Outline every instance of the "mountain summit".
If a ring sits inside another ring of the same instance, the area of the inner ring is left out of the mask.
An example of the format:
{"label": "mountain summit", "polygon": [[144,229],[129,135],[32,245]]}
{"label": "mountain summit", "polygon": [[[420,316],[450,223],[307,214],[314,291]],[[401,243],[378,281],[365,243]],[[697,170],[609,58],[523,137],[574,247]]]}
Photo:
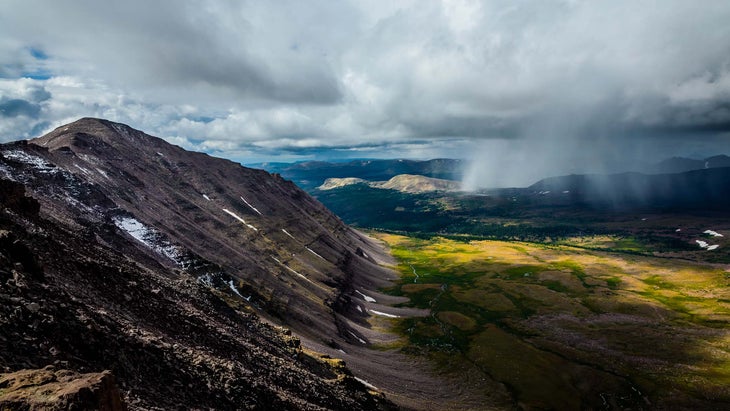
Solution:
{"label": "mountain summit", "polygon": [[363,291],[386,284],[392,274],[375,262],[383,256],[380,246],[348,227],[315,200],[282,177],[203,154],[190,152],[127,126],[105,120],[84,118],[33,140],[0,145],[0,307],[0,342],[6,347],[0,354],[0,371],[8,372],[51,365],[82,373],[112,370],[131,408],[176,408],[371,409],[388,405],[355,380],[343,363],[305,349],[290,332],[265,322],[282,324],[315,346],[343,352],[370,344],[360,329],[367,315],[358,305],[366,303]]}

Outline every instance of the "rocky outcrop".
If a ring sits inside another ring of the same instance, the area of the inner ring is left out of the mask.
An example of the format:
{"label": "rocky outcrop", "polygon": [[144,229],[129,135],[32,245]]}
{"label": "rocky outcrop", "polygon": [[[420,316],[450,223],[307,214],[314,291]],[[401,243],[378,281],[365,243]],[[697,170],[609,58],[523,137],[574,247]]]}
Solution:
{"label": "rocky outcrop", "polygon": [[105,371],[98,373],[81,374],[68,370],[56,370],[52,367],[47,367],[43,369],[23,370],[5,374],[0,374],[0,410],[39,410],[50,411],[73,410],[125,411],[127,409],[120,392],[110,371]]}

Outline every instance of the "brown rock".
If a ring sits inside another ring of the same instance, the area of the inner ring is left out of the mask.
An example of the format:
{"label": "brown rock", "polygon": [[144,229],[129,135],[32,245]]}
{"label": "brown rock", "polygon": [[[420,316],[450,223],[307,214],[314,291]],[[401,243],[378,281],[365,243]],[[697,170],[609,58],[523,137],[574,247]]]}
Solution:
{"label": "brown rock", "polygon": [[119,411],[127,409],[120,392],[115,383],[113,375],[108,371],[97,373],[81,374],[67,370],[54,370],[51,366],[43,369],[22,370],[7,374],[0,374],[0,410],[92,410]]}

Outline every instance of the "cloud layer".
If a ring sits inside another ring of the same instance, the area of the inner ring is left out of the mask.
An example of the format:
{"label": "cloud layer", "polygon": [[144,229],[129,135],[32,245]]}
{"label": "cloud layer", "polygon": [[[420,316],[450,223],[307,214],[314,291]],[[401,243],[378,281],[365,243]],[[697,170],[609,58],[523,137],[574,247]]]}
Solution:
{"label": "cloud layer", "polygon": [[0,141],[31,137],[83,116],[96,116],[124,122],[179,144],[236,159],[273,158],[306,158],[314,156],[474,157],[471,184],[518,184],[536,175],[603,167],[677,154],[698,155],[728,151],[730,133],[730,5],[724,1],[628,1],[596,2],[547,0],[534,2],[457,0],[392,2],[375,0],[354,2],[127,1],[116,4],[86,0],[70,2],[5,0],[0,6]]}

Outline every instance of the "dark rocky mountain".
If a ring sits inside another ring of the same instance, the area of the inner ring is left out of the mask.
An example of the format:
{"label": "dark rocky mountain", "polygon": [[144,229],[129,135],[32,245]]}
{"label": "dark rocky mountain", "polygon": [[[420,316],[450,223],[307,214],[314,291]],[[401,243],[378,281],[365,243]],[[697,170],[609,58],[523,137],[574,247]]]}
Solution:
{"label": "dark rocky mountain", "polygon": [[321,185],[329,178],[347,178],[351,177],[371,181],[385,181],[402,174],[417,175],[439,179],[461,181],[466,163],[462,160],[452,159],[435,159],[424,161],[402,159],[384,160],[357,160],[346,162],[332,162],[312,161],[296,163],[267,163],[252,165],[272,172],[279,173],[285,178],[293,180],[297,185],[310,192]]}
{"label": "dark rocky mountain", "polygon": [[726,210],[730,202],[730,168],[711,168],[672,174],[649,175],[638,173],[627,173],[608,175],[573,175],[549,178],[539,181],[526,190],[543,194],[552,193],[548,198],[562,198],[561,202],[619,209],[649,208],[667,210],[685,210],[689,209],[708,210]]}
{"label": "dark rocky mountain", "polygon": [[730,167],[730,157],[726,155],[718,155],[702,159],[693,159],[681,157],[675,157],[662,161],[647,168],[645,172],[653,174],[659,174],[678,173],[709,168],[715,168]]}
{"label": "dark rocky mountain", "polygon": [[0,355],[0,371],[7,373],[53,365],[73,372],[96,373],[111,370],[130,409],[375,409],[390,406],[355,379],[341,361],[309,351],[287,330],[271,323],[279,323],[319,345],[343,350],[368,345],[368,338],[359,331],[367,313],[355,309],[364,298],[361,292],[385,284],[391,274],[375,263],[383,251],[371,240],[346,225],[292,183],[274,175],[199,153],[192,153],[124,125],[88,117],[58,129],[37,139],[0,145]]}

